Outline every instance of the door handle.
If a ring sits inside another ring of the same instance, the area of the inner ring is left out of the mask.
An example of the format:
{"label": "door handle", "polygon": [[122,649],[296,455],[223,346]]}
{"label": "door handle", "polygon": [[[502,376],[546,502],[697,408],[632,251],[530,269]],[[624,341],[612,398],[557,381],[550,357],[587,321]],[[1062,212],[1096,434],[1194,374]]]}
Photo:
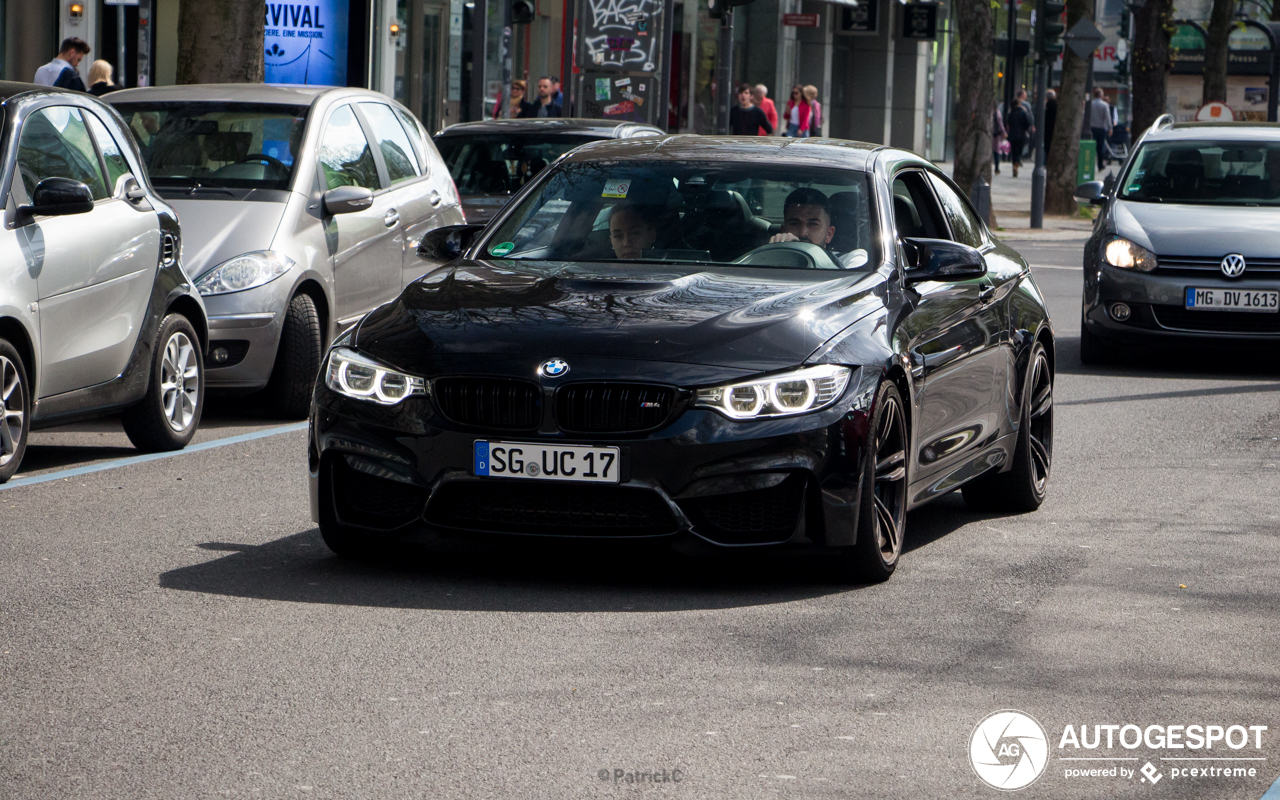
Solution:
{"label": "door handle", "polygon": [[390,209],[384,217],[384,225],[389,228],[393,227],[399,223],[400,217],[396,209]]}
{"label": "door handle", "polygon": [[442,201],[442,197],[438,191],[433,189],[430,194],[429,197],[430,202],[433,207],[438,207]]}
{"label": "door handle", "polygon": [[994,285],[986,284],[981,287],[978,294],[979,300],[984,305],[990,302],[994,299],[996,291]]}

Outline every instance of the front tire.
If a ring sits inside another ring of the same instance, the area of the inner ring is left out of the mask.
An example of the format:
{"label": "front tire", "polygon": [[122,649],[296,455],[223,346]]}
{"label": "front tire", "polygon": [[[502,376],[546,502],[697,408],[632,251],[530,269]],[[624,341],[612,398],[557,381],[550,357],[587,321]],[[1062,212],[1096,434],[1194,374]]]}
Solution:
{"label": "front tire", "polygon": [[293,297],[286,312],[275,362],[266,391],[268,408],[274,416],[289,419],[305,419],[309,412],[314,386],[322,358],[323,340],[320,319],[314,300],[308,294],[300,293]]}
{"label": "front tire", "polygon": [[7,482],[17,471],[24,455],[30,427],[31,395],[24,364],[16,349],[6,340],[0,338],[0,483]]}
{"label": "front tire", "polygon": [[1032,348],[1022,413],[1022,424],[1015,449],[1013,466],[1008,472],[984,475],[964,485],[962,491],[966,504],[973,510],[1021,513],[1035,511],[1045,499],[1052,461],[1053,435],[1053,376],[1044,346],[1038,342]]}
{"label": "front tire", "polygon": [[1114,343],[1107,340],[1090,331],[1082,313],[1080,339],[1080,358],[1082,363],[1088,365],[1105,365],[1111,363],[1115,360]]}
{"label": "front tire", "polygon": [[141,401],[125,409],[123,416],[124,430],[135,447],[144,452],[170,451],[182,449],[189,443],[198,427],[203,408],[204,386],[203,360],[198,337],[191,323],[183,315],[174,313],[166,316],[161,323],[152,357],[152,368],[147,394]]}
{"label": "front tire", "polygon": [[861,582],[878,583],[887,580],[893,573],[902,552],[907,501],[909,437],[902,397],[893,383],[885,381],[878,388],[868,429],[868,439],[863,462],[862,487],[855,544],[842,556],[841,573],[847,577]]}

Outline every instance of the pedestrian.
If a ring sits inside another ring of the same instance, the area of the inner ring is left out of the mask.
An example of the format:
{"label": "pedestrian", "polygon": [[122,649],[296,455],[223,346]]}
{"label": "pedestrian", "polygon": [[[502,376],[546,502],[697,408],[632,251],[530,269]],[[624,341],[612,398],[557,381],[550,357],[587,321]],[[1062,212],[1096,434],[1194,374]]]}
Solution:
{"label": "pedestrian", "polygon": [[526,100],[527,84],[524,80],[517,79],[512,81],[508,92],[507,102],[503,103],[500,97],[495,109],[494,119],[512,119],[534,117],[537,112],[534,104]]}
{"label": "pedestrian", "polygon": [[1000,164],[1001,156],[1007,147],[1008,133],[998,103],[993,110],[992,133],[993,161],[995,174],[1000,174]]}
{"label": "pedestrian", "polygon": [[551,76],[553,96],[553,102],[558,105],[563,109],[564,103],[561,81],[558,76]]}
{"label": "pedestrian", "polygon": [[92,94],[99,97],[110,92],[123,88],[112,81],[113,68],[109,61],[100,59],[94,61],[90,66],[88,81],[89,87],[88,91]]}
{"label": "pedestrian", "polygon": [[535,106],[535,117],[539,118],[556,117],[563,117],[562,105],[554,101],[553,78],[549,77],[543,77],[538,80],[538,100]]}
{"label": "pedestrian", "polygon": [[765,130],[764,135],[770,135],[773,131],[773,127],[762,110],[754,104],[753,92],[752,87],[744,83],[739,86],[737,93],[738,104],[730,109],[729,119],[730,133],[734,135],[749,136],[758,136],[761,129]]}
{"label": "pedestrian", "polygon": [[[767,97],[768,89],[765,84],[757,84],[753,90],[753,98],[754,104],[760,108],[770,123],[771,132],[777,130],[779,121],[777,109],[773,101]],[[759,135],[770,135],[765,132],[764,127],[760,127]]]}
{"label": "pedestrian", "polygon": [[1102,171],[1108,164],[1109,149],[1106,144],[1112,130],[1112,119],[1111,108],[1105,99],[1105,93],[1099,86],[1093,89],[1093,99],[1089,102],[1088,116],[1091,133],[1096,143],[1097,151],[1096,156],[1098,169]]}
{"label": "pedestrian", "polygon": [[811,108],[803,93],[803,87],[797,84],[792,88],[790,97],[784,113],[787,123],[785,136],[797,138],[809,138]]}
{"label": "pedestrian", "polygon": [[1022,164],[1022,156],[1029,138],[1034,132],[1034,118],[1026,100],[1027,94],[1025,89],[1019,89],[1013,106],[1006,117],[1006,123],[1010,145],[1010,160],[1012,164],[1012,174],[1015,179]]}
{"label": "pedestrian", "polygon": [[822,136],[822,108],[817,99],[818,95],[818,91],[816,87],[812,85],[805,85],[802,90],[805,98],[811,107],[811,116],[809,128],[811,136]]}
{"label": "pedestrian", "polygon": [[33,82],[40,85],[71,89],[84,92],[86,87],[78,71],[78,67],[84,56],[90,52],[90,46],[79,37],[70,37],[62,41],[58,55],[50,62],[37,70]]}
{"label": "pedestrian", "polygon": [[1054,126],[1056,121],[1057,103],[1056,90],[1050,89],[1046,93],[1045,109],[1044,116],[1044,148],[1046,155],[1046,159],[1051,146],[1054,132]]}

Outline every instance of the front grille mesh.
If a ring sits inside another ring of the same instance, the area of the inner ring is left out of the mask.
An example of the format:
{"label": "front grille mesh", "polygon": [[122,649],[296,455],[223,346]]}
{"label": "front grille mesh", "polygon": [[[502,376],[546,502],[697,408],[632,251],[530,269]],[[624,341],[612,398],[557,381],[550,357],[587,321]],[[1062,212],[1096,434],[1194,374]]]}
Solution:
{"label": "front grille mesh", "polygon": [[446,484],[437,491],[427,508],[425,518],[429,524],[456,529],[509,533],[580,536],[639,536],[669,534],[675,531],[676,521],[669,507],[656,492],[646,489],[611,486],[578,486],[536,481],[526,483],[482,480],[478,482],[459,482]]}
{"label": "front grille mesh", "polygon": [[558,390],[556,397],[556,418],[559,429],[574,432],[636,432],[654,429],[662,425],[671,414],[676,396],[675,391],[668,387],[646,384],[616,383],[583,383],[567,385]]}
{"label": "front grille mesh", "polygon": [[801,475],[793,474],[777,485],[766,489],[681,500],[679,504],[692,521],[696,532],[715,541],[726,544],[740,544],[778,542],[787,539],[796,528],[803,503],[805,480]]}
{"label": "front grille mesh", "polygon": [[532,430],[537,428],[541,419],[541,390],[537,385],[524,381],[493,378],[442,378],[435,381],[433,388],[437,401],[444,416],[458,424],[508,430]]}
{"label": "front grille mesh", "polygon": [[[1215,275],[1221,279],[1221,263],[1226,253],[1222,256],[1211,257],[1193,256],[1157,256],[1157,273],[1161,274],[1200,277]],[[1243,278],[1263,276],[1272,277],[1280,275],[1280,259],[1272,258],[1254,258],[1246,257],[1246,270]]]}

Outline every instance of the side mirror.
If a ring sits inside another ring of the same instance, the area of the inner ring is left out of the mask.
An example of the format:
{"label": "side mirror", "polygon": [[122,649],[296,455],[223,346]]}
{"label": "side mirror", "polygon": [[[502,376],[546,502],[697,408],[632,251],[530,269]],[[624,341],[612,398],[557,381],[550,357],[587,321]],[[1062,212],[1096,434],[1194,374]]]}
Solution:
{"label": "side mirror", "polygon": [[924,281],[958,281],[981,277],[987,273],[985,260],[978,250],[967,245],[947,240],[916,238],[903,239],[908,252],[915,251],[915,262],[905,270],[905,282],[909,284]]}
{"label": "side mirror", "polygon": [[94,202],[91,190],[83,183],[66,177],[51,177],[40,181],[33,192],[32,203],[19,209],[20,214],[27,217],[39,216],[56,216],[86,213],[93,210]]}
{"label": "side mirror", "polygon": [[1104,183],[1100,181],[1092,181],[1078,185],[1074,191],[1073,195],[1075,199],[1095,205],[1101,205],[1105,203],[1107,193]]}
{"label": "side mirror", "polygon": [[467,224],[440,227],[429,232],[422,237],[416,252],[421,258],[439,261],[450,261],[460,256],[469,248],[475,237],[486,226],[479,224]]}
{"label": "side mirror", "polygon": [[352,186],[342,186],[327,191],[323,197],[323,205],[326,213],[332,215],[350,213],[366,210],[372,206],[373,200],[373,192],[368,188]]}

